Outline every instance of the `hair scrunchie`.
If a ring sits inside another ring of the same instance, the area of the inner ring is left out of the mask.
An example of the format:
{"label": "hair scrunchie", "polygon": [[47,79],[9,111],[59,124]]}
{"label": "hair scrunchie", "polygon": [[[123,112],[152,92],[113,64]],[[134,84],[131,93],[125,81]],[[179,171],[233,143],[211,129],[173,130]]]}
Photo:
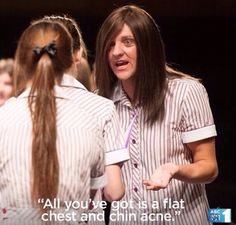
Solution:
{"label": "hair scrunchie", "polygon": [[50,43],[48,44],[43,47],[37,47],[33,49],[33,51],[36,56],[40,57],[45,53],[46,53],[51,57],[55,56],[55,55],[57,51],[55,43]]}

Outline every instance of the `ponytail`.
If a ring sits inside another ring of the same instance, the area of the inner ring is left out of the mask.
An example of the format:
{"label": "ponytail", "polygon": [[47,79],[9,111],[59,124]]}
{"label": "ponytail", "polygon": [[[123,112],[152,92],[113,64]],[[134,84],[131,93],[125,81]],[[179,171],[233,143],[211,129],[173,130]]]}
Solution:
{"label": "ponytail", "polygon": [[28,104],[31,115],[32,123],[32,163],[30,184],[31,190],[31,198],[34,206],[39,207],[38,198],[47,198],[51,200],[57,196],[59,183],[59,163],[56,146],[57,132],[56,115],[57,117],[56,101],[54,93],[54,88],[55,82],[60,83],[64,72],[70,68],[73,64],[72,45],[72,39],[69,33],[64,26],[56,22],[44,21],[38,21],[28,27],[22,34],[18,43],[15,58],[14,72],[15,84],[15,93],[19,94],[26,89],[27,85],[31,87],[28,99]]}
{"label": "ponytail", "polygon": [[53,51],[56,52],[55,45],[53,49],[51,43],[42,48],[38,48],[34,49],[35,56],[38,60],[34,76],[33,76],[30,94],[28,100],[30,110],[32,119],[32,129],[33,133],[32,142],[32,184],[31,189],[32,199],[37,201],[40,198],[47,198],[52,199],[57,196],[59,180],[59,165],[56,147],[56,138],[57,134],[56,129],[56,105],[54,93],[55,77],[59,75],[55,73],[52,61],[53,57]]}

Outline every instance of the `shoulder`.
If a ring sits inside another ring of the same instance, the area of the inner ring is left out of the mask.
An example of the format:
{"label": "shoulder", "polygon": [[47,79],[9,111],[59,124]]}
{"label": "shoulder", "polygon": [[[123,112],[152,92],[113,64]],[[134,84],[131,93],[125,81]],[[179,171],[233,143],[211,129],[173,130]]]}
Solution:
{"label": "shoulder", "polygon": [[10,98],[0,107],[0,115],[4,116],[2,115],[6,114],[15,107],[15,105],[19,104],[18,103],[16,98],[14,97]]}
{"label": "shoulder", "polygon": [[113,104],[112,101],[88,91],[79,81],[72,76],[68,74],[64,74],[61,83],[61,87],[64,87],[64,91],[68,93],[65,94],[69,94],[69,97],[75,102],[81,105],[86,106],[89,110],[89,108],[100,107],[100,108],[103,107],[103,108],[112,107]]}
{"label": "shoulder", "polygon": [[77,105],[82,109],[87,112],[87,114],[92,116],[99,120],[102,119],[108,120],[109,119],[115,114],[115,107],[114,102],[106,98],[99,96],[98,95],[83,89],[75,88],[69,88],[67,91],[73,103]]}
{"label": "shoulder", "polygon": [[114,105],[112,101],[108,99],[103,97],[96,94],[83,89],[73,88],[71,88],[68,92],[73,101],[81,105],[88,107],[93,107],[91,108],[97,107],[101,108],[102,107],[113,107],[113,105]]}
{"label": "shoulder", "polygon": [[202,83],[198,80],[197,79],[181,78],[177,78],[173,79],[168,79],[167,81],[168,91],[169,91],[173,93],[181,93],[186,95],[189,93],[195,92],[197,93],[202,92],[206,92],[206,90]]}
{"label": "shoulder", "polygon": [[14,98],[10,98],[4,105],[0,107],[0,121],[1,125],[5,124],[9,125],[17,123],[18,124],[25,124],[29,119],[29,112],[27,104],[27,99],[20,99],[16,98],[12,97]]}
{"label": "shoulder", "polygon": [[168,77],[167,82],[170,85],[174,85],[172,84],[176,85],[189,86],[202,85],[200,81],[198,79],[184,78],[175,78],[171,79],[169,78]]}

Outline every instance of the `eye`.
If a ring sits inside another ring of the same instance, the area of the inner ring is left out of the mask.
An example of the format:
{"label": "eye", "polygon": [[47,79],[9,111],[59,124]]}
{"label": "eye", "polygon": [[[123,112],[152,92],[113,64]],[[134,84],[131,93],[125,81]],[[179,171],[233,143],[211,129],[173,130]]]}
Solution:
{"label": "eye", "polygon": [[135,40],[132,38],[126,38],[126,40],[125,38],[123,42],[126,47],[130,47],[134,45],[135,44]]}

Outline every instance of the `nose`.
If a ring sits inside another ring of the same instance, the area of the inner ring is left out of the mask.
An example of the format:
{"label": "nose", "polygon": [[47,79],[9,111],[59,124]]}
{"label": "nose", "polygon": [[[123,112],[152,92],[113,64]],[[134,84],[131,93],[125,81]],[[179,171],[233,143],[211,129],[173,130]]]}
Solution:
{"label": "nose", "polygon": [[111,50],[112,51],[112,55],[115,56],[119,56],[123,54],[124,52],[122,46],[118,41],[117,43],[115,43]]}

